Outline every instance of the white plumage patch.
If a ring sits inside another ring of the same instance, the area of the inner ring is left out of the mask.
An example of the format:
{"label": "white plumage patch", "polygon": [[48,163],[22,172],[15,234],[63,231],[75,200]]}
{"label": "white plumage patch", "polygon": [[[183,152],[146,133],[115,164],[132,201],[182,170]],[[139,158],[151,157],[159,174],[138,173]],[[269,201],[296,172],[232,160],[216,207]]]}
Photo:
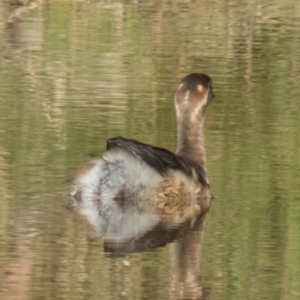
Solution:
{"label": "white plumage patch", "polygon": [[159,217],[147,210],[147,199],[157,184],[162,178],[156,171],[139,158],[119,149],[114,149],[105,153],[102,158],[94,160],[89,170],[78,176],[74,181],[70,195],[77,199],[78,209],[96,229],[100,233],[107,239],[126,238],[131,238],[150,229],[159,222]]}

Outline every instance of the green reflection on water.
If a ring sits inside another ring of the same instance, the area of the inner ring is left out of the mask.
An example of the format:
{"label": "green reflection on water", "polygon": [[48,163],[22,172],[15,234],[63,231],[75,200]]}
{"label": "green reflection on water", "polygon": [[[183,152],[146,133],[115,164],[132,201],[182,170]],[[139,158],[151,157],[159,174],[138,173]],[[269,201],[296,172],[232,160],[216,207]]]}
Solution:
{"label": "green reflection on water", "polygon": [[202,286],[208,299],[298,299],[300,291],[299,160],[299,135],[300,97],[298,85],[300,73],[300,15],[297,1],[268,1],[261,3],[249,1],[219,1],[215,3],[181,1],[144,3],[52,1],[41,4],[34,10],[27,11],[17,20],[8,26],[5,22],[18,6],[10,6],[7,1],[0,4],[0,242],[0,291],[1,299],[12,299],[17,284],[25,299],[143,299],[168,299],[171,269],[170,246],[151,252],[132,255],[129,259],[131,267],[127,268],[124,259],[108,259],[102,254],[102,241],[89,239],[86,223],[64,209],[62,204],[67,193],[65,186],[60,184],[82,163],[88,160],[88,153],[101,153],[105,147],[105,140],[111,136],[124,135],[174,150],[176,141],[172,99],[178,80],[188,73],[202,70],[214,78],[214,91],[217,97],[207,111],[206,138],[208,172],[216,199],[207,219],[201,264]]}

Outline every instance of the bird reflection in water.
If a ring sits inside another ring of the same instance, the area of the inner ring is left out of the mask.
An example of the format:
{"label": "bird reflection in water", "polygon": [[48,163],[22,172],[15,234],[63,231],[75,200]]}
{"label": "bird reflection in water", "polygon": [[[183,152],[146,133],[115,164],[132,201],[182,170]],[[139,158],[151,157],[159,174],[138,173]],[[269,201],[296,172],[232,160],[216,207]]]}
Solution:
{"label": "bird reflection in water", "polygon": [[204,134],[204,121],[206,108],[214,97],[211,78],[205,74],[195,73],[184,77],[179,85],[174,99],[177,127],[177,151],[173,153],[165,149],[145,144],[134,140],[121,137],[113,138],[107,141],[107,151],[100,157],[94,160],[77,174],[73,180],[70,195],[74,200],[75,207],[94,227],[103,238],[106,250],[113,253],[124,253],[147,250],[161,246],[176,239],[175,248],[174,270],[172,278],[172,294],[179,299],[201,299],[201,290],[198,283],[199,279],[199,258],[203,221],[210,208],[213,198],[206,174],[205,161]]}

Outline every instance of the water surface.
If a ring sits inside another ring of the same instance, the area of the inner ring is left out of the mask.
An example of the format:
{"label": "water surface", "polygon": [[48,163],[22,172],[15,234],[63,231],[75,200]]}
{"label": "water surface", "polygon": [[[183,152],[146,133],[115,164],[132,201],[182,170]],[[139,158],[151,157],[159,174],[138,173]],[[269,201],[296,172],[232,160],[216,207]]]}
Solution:
{"label": "water surface", "polygon": [[[202,275],[194,280],[194,299],[199,299],[202,288],[203,299],[276,299],[295,300],[300,298],[300,199],[299,192],[300,170],[300,88],[300,6],[297,0],[255,1],[109,1],[7,1],[0,2],[0,299],[178,299],[178,275],[190,267],[188,259],[195,257],[193,273]],[[188,73],[200,71],[208,74],[214,79],[214,92],[217,96],[207,110],[206,131],[207,167],[211,185],[216,198],[206,220],[203,244],[193,237],[194,232],[186,235],[189,255],[184,255],[181,248],[182,240],[152,250],[121,256],[111,256],[104,252],[103,241],[95,236],[86,221],[66,209],[68,189],[64,182],[80,165],[90,160],[89,153],[101,154],[109,137],[121,135],[174,150],[177,144],[172,100],[178,81]]]}

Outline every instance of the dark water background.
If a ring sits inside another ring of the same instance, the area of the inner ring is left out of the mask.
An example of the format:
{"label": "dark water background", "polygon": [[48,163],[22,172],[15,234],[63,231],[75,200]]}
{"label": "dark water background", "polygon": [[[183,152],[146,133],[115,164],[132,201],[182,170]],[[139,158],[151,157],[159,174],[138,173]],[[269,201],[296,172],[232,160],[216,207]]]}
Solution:
{"label": "dark water background", "polygon": [[207,169],[213,191],[216,196],[205,226],[201,258],[201,284],[205,299],[214,300],[236,299],[289,300],[300,299],[300,87],[300,2],[296,0],[146,1],[52,1],[1,0],[0,5],[0,299],[177,299],[170,291],[174,270],[174,243],[154,250],[117,258],[108,257],[104,252],[102,241],[90,235],[92,230],[84,220],[64,207],[67,200],[67,187],[62,183],[83,163],[89,160],[89,153],[103,153],[108,137],[123,135],[173,150],[177,145],[172,100],[178,81],[188,73],[200,71],[209,74],[214,79],[214,91],[217,96],[207,111],[206,128]]}

